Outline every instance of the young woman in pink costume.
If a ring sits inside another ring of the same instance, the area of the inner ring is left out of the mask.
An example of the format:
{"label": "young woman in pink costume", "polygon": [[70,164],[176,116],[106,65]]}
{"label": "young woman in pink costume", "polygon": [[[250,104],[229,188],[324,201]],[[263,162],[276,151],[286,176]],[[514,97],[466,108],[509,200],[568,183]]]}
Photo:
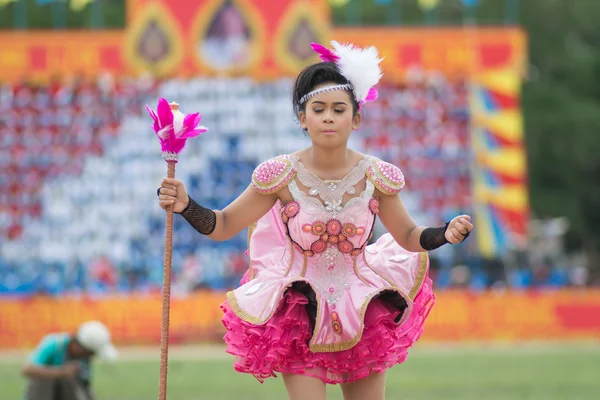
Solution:
{"label": "young woman in pink costume", "polygon": [[[345,400],[383,399],[385,391],[385,370],[406,360],[408,350],[421,335],[425,320],[435,301],[428,273],[429,260],[427,252],[448,243],[457,244],[463,241],[473,228],[468,215],[457,216],[443,227],[427,228],[416,225],[407,212],[399,195],[405,184],[403,175],[397,166],[347,148],[350,133],[360,127],[362,106],[378,97],[374,87],[382,76],[376,48],[362,49],[332,41],[333,49],[313,44],[323,61],[303,69],[294,84],[293,103],[300,124],[313,143],[305,149],[265,161],[255,169],[249,187],[234,201],[222,211],[206,209],[189,197],[182,182],[174,179],[164,179],[158,191],[160,207],[173,206],[196,230],[214,240],[227,240],[249,227],[249,268],[238,288],[228,293],[223,305],[227,352],[236,357],[235,370],[252,374],[260,381],[281,372],[290,399],[326,399],[325,384],[341,384]],[[372,245],[368,245],[377,216],[389,231]]]}

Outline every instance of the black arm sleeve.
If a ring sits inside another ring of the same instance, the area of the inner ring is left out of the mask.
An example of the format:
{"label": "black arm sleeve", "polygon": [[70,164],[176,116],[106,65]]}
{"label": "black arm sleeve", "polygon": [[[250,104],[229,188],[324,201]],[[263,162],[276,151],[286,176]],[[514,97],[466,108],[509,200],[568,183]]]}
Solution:
{"label": "black arm sleeve", "polygon": [[432,228],[430,227],[425,229],[421,234],[419,240],[420,244],[422,248],[428,251],[436,249],[449,242],[445,239],[445,232],[447,228],[448,223],[443,227]]}
{"label": "black arm sleeve", "polygon": [[[419,241],[422,248],[428,251],[436,249],[440,247],[445,244],[449,243],[445,237],[445,233],[450,222],[447,222],[444,227],[431,228],[427,228],[421,233]],[[463,238],[462,242],[469,236],[470,232],[468,232]]]}
{"label": "black arm sleeve", "polygon": [[179,214],[185,218],[192,227],[200,233],[206,235],[210,235],[214,230],[216,226],[216,216],[215,212],[202,206],[195,202],[192,198],[188,196],[189,202],[186,208]]}

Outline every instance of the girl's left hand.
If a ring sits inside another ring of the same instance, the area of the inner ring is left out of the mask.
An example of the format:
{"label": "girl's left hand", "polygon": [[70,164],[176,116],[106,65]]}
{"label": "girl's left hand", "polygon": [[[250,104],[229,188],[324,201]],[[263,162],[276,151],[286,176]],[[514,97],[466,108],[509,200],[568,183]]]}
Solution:
{"label": "girl's left hand", "polygon": [[468,233],[474,228],[471,222],[470,223],[471,217],[468,215],[459,215],[451,220],[447,228],[445,233],[445,237],[448,242],[452,244],[458,244],[462,242],[465,238]]}

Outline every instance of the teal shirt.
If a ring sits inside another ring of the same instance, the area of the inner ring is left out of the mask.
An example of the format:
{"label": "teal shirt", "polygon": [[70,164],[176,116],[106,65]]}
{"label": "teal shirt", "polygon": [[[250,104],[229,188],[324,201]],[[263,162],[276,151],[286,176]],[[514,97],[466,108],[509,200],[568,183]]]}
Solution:
{"label": "teal shirt", "polygon": [[63,333],[57,334],[49,334],[43,338],[29,358],[31,364],[39,366],[61,366],[65,364],[67,360],[67,347],[71,338],[69,334]]}
{"label": "teal shirt", "polygon": [[[72,336],[67,333],[56,333],[50,334],[44,337],[30,356],[29,361],[32,365],[42,366],[59,367],[64,365],[71,360],[66,351]],[[78,377],[81,382],[89,383],[91,376],[91,368],[89,359],[78,360]]]}
{"label": "teal shirt", "polygon": [[[72,336],[67,333],[56,333],[45,336],[40,342],[29,358],[29,362],[33,365],[45,367],[59,367],[65,365],[69,360],[67,349]],[[78,360],[79,367],[78,374],[78,379],[81,384],[89,385],[90,377],[91,373],[89,359]],[[24,394],[21,400],[27,400]]]}

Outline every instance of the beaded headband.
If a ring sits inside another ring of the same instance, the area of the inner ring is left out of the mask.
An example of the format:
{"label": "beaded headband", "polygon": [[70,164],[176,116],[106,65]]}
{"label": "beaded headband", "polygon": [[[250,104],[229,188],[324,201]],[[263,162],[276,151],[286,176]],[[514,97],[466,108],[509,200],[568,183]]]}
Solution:
{"label": "beaded headband", "polygon": [[309,100],[311,98],[321,93],[334,91],[339,90],[351,90],[353,89],[351,84],[337,84],[335,85],[318,88],[304,95],[300,100],[300,104],[302,104]]}

